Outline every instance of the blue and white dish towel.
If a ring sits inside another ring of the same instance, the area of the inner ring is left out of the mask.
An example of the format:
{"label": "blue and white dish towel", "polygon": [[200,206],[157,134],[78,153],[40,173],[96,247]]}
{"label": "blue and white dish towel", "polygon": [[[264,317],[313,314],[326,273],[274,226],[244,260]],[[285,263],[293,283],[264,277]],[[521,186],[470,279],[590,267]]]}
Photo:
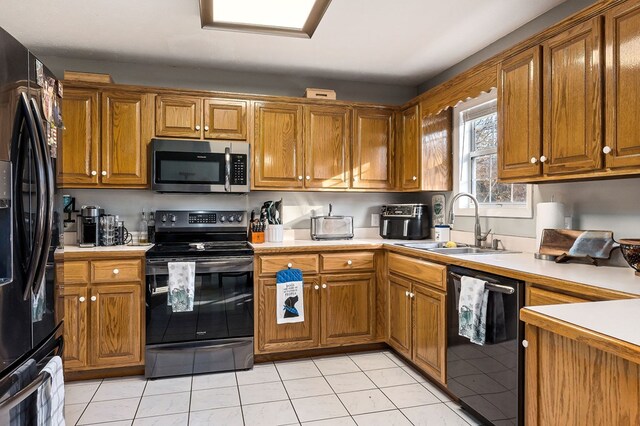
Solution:
{"label": "blue and white dish towel", "polygon": [[484,345],[486,338],[486,321],[489,290],[485,288],[486,281],[466,276],[463,276],[461,280],[461,288],[459,302],[459,335],[470,339],[471,342],[480,345]]}
{"label": "blue and white dish towel", "polygon": [[168,283],[168,293],[167,304],[172,307],[172,312],[189,312],[193,311],[194,305],[194,292],[195,286],[196,262],[168,262],[168,272],[169,276]]}
{"label": "blue and white dish towel", "polygon": [[51,381],[50,386],[44,386],[39,389],[37,393],[37,426],[65,426],[64,411],[64,403],[65,399],[63,370],[62,359],[58,356],[54,356],[45,366],[42,371],[48,373],[51,377]]}
{"label": "blue and white dish towel", "polygon": [[303,278],[301,269],[287,269],[276,272],[276,291],[277,295],[276,314],[277,324],[304,322]]}

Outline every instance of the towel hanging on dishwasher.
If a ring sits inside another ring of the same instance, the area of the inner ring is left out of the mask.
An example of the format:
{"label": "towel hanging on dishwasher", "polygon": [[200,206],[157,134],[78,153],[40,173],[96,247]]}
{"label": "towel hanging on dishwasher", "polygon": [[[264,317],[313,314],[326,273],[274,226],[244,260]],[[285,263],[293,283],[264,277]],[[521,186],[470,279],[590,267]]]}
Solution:
{"label": "towel hanging on dishwasher", "polygon": [[484,345],[486,337],[486,326],[487,308],[489,296],[489,290],[485,288],[485,281],[467,276],[463,276],[461,280],[461,287],[459,303],[459,335],[465,337],[469,338],[471,342],[480,345]]}
{"label": "towel hanging on dishwasher", "polygon": [[302,270],[298,269],[286,269],[277,272],[276,277],[276,291],[277,295],[276,312],[276,316],[277,324],[304,322],[304,291]]}

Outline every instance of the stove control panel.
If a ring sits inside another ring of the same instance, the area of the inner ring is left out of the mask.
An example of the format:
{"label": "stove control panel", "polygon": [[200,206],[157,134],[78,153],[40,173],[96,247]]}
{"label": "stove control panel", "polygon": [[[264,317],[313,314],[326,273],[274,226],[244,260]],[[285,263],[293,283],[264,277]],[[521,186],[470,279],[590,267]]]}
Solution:
{"label": "stove control panel", "polygon": [[161,232],[165,231],[169,232],[173,229],[181,229],[185,230],[191,228],[195,230],[205,228],[247,227],[246,216],[246,212],[242,211],[208,211],[203,210],[195,211],[173,211],[159,210],[155,212],[156,222],[156,230]]}

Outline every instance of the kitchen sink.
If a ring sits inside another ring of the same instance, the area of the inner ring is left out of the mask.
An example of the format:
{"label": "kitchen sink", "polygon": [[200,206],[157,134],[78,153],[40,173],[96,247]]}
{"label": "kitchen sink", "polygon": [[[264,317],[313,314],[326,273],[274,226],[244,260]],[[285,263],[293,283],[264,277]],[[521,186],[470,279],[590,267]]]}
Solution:
{"label": "kitchen sink", "polygon": [[442,254],[453,255],[479,255],[500,254],[519,253],[516,251],[499,250],[488,248],[471,247],[463,244],[460,244],[456,247],[449,248],[445,247],[443,242],[429,241],[422,241],[424,242],[406,243],[397,244],[401,246]]}

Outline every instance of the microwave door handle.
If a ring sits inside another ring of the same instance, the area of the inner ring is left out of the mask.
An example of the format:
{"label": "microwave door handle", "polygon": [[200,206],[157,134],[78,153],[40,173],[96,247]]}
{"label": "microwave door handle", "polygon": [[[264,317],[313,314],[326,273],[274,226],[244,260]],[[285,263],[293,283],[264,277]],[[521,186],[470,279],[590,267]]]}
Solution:
{"label": "microwave door handle", "polygon": [[224,175],[225,182],[224,184],[225,192],[230,192],[231,188],[230,187],[231,163],[231,159],[230,148],[228,147],[226,148],[225,149],[225,177]]}
{"label": "microwave door handle", "polygon": [[42,285],[46,271],[46,267],[50,249],[52,236],[53,208],[54,180],[49,153],[48,152],[48,145],[43,126],[43,121],[40,109],[35,100],[31,97],[31,105],[33,114],[35,121],[35,125],[38,136],[44,168],[45,185],[46,193],[45,198],[46,202],[45,213],[44,241],[33,286],[33,294],[38,294]]}

